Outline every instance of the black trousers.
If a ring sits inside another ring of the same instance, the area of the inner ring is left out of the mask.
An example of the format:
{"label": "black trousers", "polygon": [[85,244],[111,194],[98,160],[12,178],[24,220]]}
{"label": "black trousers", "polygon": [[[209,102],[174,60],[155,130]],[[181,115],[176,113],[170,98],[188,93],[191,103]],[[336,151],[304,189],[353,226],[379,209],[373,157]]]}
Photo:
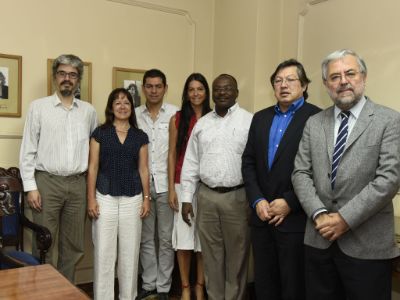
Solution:
{"label": "black trousers", "polygon": [[342,252],[336,242],[327,249],[319,249],[308,246],[305,246],[306,289],[307,299],[312,300],[379,300],[391,300],[391,273],[392,259],[378,260],[367,260],[354,258],[349,256]]}
{"label": "black trousers", "polygon": [[293,233],[281,232],[273,226],[265,227],[251,227],[251,235],[254,258],[254,269],[256,297],[257,300],[301,300],[305,298],[304,261],[304,233]]}

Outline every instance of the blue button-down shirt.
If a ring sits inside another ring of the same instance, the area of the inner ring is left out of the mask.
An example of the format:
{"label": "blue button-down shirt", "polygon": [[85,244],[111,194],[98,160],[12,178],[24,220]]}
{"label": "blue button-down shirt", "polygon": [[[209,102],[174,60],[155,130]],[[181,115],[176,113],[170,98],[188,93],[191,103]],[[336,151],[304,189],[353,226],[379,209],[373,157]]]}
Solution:
{"label": "blue button-down shirt", "polygon": [[304,103],[304,99],[305,98],[301,97],[293,103],[286,112],[282,112],[278,104],[275,107],[275,114],[270,130],[269,138],[268,157],[268,165],[270,169],[271,169],[274,158],[282,138],[295,113]]}
{"label": "blue button-down shirt", "polygon": [[[294,115],[296,111],[300,109],[304,103],[304,99],[305,98],[301,97],[293,103],[286,112],[282,112],[278,104],[275,105],[275,113],[270,130],[269,139],[269,145],[267,150],[268,152],[268,163],[269,169],[271,169],[274,158],[282,138],[287,128],[292,120]],[[253,208],[255,208],[258,202],[265,198],[261,198],[256,200],[253,204]],[[267,199],[270,201],[274,199]]]}

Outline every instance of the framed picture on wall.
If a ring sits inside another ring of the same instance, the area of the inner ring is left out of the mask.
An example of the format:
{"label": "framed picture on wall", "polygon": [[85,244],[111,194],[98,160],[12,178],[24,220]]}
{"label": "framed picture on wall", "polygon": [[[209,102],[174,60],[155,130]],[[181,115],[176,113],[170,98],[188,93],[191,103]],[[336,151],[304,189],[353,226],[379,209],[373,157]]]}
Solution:
{"label": "framed picture on wall", "polygon": [[118,88],[124,88],[128,90],[132,96],[134,102],[134,106],[137,107],[141,105],[142,101],[142,81],[145,70],[113,67],[113,74],[112,78],[113,82],[113,89]]}
{"label": "framed picture on wall", "polygon": [[[75,93],[75,97],[84,101],[91,103],[92,97],[92,63],[88,62],[84,62],[84,70],[82,79],[78,88]],[[54,81],[52,77],[52,67],[54,59],[47,59],[47,94],[52,95],[55,91]]]}
{"label": "framed picture on wall", "polygon": [[22,81],[22,56],[10,55],[4,54],[0,54],[0,117],[21,117],[21,103]]}

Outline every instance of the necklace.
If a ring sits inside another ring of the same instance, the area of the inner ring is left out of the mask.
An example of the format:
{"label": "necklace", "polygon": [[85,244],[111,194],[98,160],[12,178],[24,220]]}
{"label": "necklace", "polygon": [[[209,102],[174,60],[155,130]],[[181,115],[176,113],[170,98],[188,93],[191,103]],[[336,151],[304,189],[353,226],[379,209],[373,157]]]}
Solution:
{"label": "necklace", "polygon": [[122,130],[116,129],[117,132],[126,133],[130,130],[129,129],[125,130]]}
{"label": "necklace", "polygon": [[114,125],[116,131],[122,133],[127,133],[129,131],[130,127],[128,124],[128,127],[122,128],[121,129],[117,128],[118,127]]}

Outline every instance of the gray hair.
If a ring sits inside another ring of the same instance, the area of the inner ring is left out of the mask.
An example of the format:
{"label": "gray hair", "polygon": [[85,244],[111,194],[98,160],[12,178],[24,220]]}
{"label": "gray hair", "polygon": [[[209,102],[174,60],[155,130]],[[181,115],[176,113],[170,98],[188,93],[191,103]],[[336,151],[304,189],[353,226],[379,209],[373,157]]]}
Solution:
{"label": "gray hair", "polygon": [[328,55],[322,62],[321,66],[322,70],[322,78],[325,82],[327,79],[327,74],[328,64],[333,61],[340,59],[348,55],[351,55],[355,57],[359,66],[360,70],[360,72],[364,74],[365,75],[367,75],[367,69],[366,65],[364,61],[357,53],[352,50],[348,49],[342,49],[333,52]]}
{"label": "gray hair", "polygon": [[54,79],[56,77],[56,73],[60,65],[69,65],[77,69],[79,77],[79,80],[81,80],[83,75],[83,68],[84,68],[82,60],[78,57],[74,55],[70,54],[63,54],[56,58],[53,63],[52,67],[52,71],[53,77]]}

